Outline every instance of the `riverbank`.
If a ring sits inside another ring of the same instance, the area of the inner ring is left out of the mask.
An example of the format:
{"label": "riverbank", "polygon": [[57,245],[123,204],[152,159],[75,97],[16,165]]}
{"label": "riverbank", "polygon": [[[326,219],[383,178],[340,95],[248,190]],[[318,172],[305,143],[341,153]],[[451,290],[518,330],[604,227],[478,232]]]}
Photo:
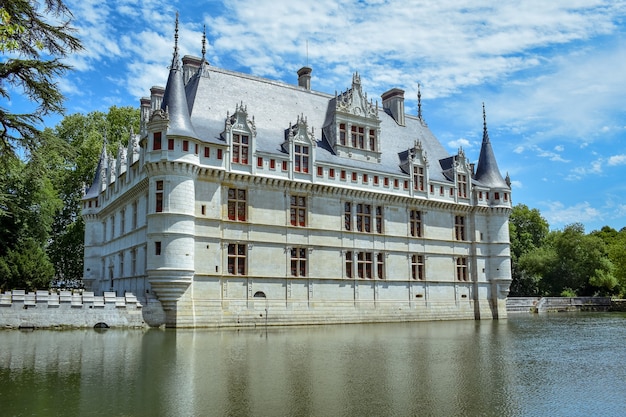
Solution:
{"label": "riverbank", "polygon": [[626,312],[626,300],[620,299],[612,299],[609,297],[509,297],[507,300],[507,313],[535,313],[558,312],[586,311],[590,312],[599,311],[611,311]]}

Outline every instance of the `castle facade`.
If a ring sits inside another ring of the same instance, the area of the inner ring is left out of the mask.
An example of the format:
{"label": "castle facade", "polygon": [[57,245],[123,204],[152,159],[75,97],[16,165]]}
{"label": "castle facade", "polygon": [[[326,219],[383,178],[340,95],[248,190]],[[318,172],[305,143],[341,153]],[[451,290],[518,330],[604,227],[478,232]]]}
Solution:
{"label": "castle facade", "polygon": [[176,47],[166,87],[152,87],[150,97],[141,99],[141,128],[115,156],[102,153],[94,181],[83,197],[85,232],[84,284],[98,295],[105,291],[132,292],[139,296],[156,296],[164,308],[168,327],[205,327],[463,319],[492,319],[506,317],[506,298],[511,278],[508,221],[511,205],[510,181],[500,174],[484,122],[482,147],[477,165],[471,163],[461,148],[456,155],[450,155],[429,129],[421,113],[421,102],[417,116],[404,113],[404,90],[395,88],[383,94],[380,105],[367,97],[357,73],[345,91],[331,95],[311,89],[311,67],[298,70],[298,83],[293,85],[213,67],[203,58],[185,56],[180,61]]}

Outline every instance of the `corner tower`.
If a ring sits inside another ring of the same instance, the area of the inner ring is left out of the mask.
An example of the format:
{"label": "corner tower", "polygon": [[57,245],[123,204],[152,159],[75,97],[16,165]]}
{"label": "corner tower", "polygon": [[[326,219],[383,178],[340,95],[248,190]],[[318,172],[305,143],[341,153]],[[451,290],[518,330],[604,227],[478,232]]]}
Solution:
{"label": "corner tower", "polygon": [[191,122],[185,91],[183,76],[178,53],[178,14],[176,20],[174,53],[166,86],[160,106],[156,107],[158,100],[153,100],[153,107],[146,125],[146,137],[142,140],[146,150],[145,168],[148,178],[148,192],[149,198],[147,220],[147,250],[149,254],[147,264],[147,275],[152,288],[161,302],[166,314],[166,327],[182,327],[192,325],[180,317],[182,306],[191,297],[189,291],[194,277],[195,211],[195,181],[198,169],[198,157],[188,150],[194,148],[200,140]]}
{"label": "corner tower", "polygon": [[480,235],[486,234],[484,248],[485,257],[484,262],[484,273],[486,278],[491,284],[488,297],[490,304],[490,312],[493,318],[506,318],[506,301],[511,281],[511,270],[509,224],[508,220],[511,210],[511,191],[509,182],[504,180],[499,170],[489,137],[487,127],[485,107],[483,102],[483,137],[479,159],[474,177],[479,195],[478,200],[486,202],[485,214],[481,219],[482,224],[478,228],[484,231]]}

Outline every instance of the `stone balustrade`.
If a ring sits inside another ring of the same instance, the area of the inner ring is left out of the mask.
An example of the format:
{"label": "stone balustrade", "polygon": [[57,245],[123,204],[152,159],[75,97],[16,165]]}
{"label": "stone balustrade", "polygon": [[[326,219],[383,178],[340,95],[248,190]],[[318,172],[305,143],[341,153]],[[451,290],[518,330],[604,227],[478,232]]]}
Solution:
{"label": "stone balustrade", "polygon": [[142,305],[134,294],[128,292],[121,296],[117,296],[115,292],[106,292],[100,297],[89,291],[75,292],[66,290],[56,291],[39,290],[32,292],[27,292],[23,290],[13,290],[0,294],[0,327],[9,328],[80,328],[93,327],[97,324],[103,323],[110,327],[145,327],[142,311]]}

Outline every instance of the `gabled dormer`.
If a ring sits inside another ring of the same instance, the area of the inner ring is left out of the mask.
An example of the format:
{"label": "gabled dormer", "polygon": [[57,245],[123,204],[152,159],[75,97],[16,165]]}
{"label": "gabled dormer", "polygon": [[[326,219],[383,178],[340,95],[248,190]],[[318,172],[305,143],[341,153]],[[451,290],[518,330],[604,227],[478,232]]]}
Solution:
{"label": "gabled dormer", "polygon": [[379,140],[380,134],[380,120],[378,114],[378,104],[367,100],[367,94],[363,93],[359,73],[354,73],[352,83],[352,87],[340,94],[336,94],[334,99],[330,103],[330,115],[323,129],[323,133],[336,154],[340,156],[361,160],[366,160],[380,161],[381,147]]}
{"label": "gabled dormer", "polygon": [[411,177],[412,186],[413,192],[426,193],[428,178],[428,160],[426,152],[423,148],[421,141],[416,140],[413,147],[399,154],[400,162],[400,167],[403,172]]}
{"label": "gabled dormer", "polygon": [[307,120],[303,115],[299,115],[294,125],[290,125],[285,131],[285,140],[281,146],[283,151],[289,155],[292,162],[292,171],[295,173],[308,174],[312,171],[312,167],[315,160],[315,154],[316,142],[313,128],[309,129]]}
{"label": "gabled dormer", "polygon": [[127,172],[127,149],[123,147],[120,142],[118,146],[116,165],[117,169],[116,175],[119,177]]}
{"label": "gabled dormer", "polygon": [[251,159],[255,152],[255,146],[254,139],[256,135],[256,128],[254,118],[249,119],[247,108],[242,102],[236,105],[234,113],[231,115],[227,113],[224,130],[221,134],[222,139],[228,144],[228,152],[230,156],[229,160],[231,164],[250,165]]}
{"label": "gabled dormer", "polygon": [[472,168],[468,160],[462,147],[460,147],[456,155],[440,160],[442,172],[447,179],[453,183],[456,190],[455,198],[460,199],[469,199],[472,174]]}

